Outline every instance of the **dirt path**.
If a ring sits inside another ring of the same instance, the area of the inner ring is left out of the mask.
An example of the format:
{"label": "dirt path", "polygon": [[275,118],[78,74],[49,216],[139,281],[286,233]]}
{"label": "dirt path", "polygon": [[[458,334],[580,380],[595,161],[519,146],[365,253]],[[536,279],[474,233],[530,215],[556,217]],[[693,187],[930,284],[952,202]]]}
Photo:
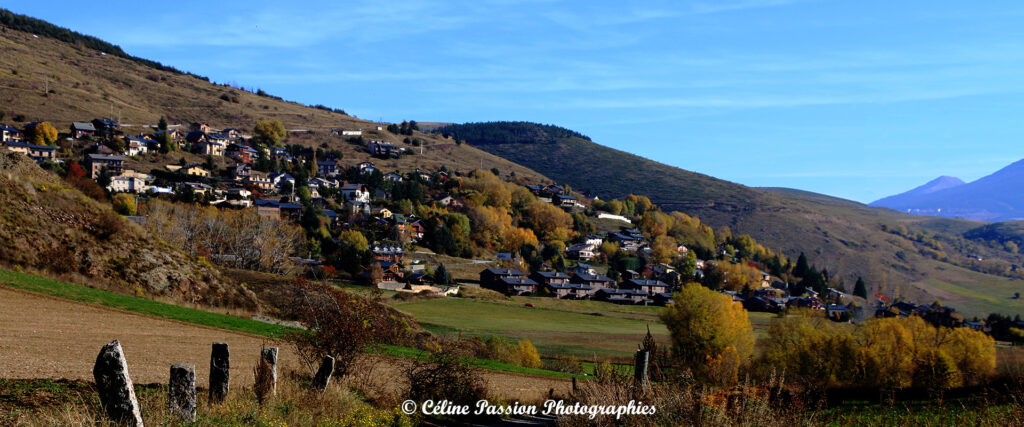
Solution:
{"label": "dirt path", "polygon": [[[197,385],[204,386],[208,383],[210,348],[213,341],[228,342],[231,351],[232,385],[252,385],[251,369],[263,342],[281,347],[281,369],[298,369],[299,365],[287,345],[273,344],[261,337],[152,317],[0,287],[0,361],[0,379],[60,378],[92,380],[92,368],[100,348],[114,339],[119,339],[123,346],[133,381],[137,383],[165,383],[169,376],[169,366],[183,362],[196,364]],[[508,398],[523,400],[543,399],[551,389],[564,396],[571,388],[569,381],[542,377],[525,376],[487,371],[486,376],[492,392]],[[380,364],[380,380],[382,385],[395,388],[401,383],[400,368],[402,361],[385,358],[386,362]]]}

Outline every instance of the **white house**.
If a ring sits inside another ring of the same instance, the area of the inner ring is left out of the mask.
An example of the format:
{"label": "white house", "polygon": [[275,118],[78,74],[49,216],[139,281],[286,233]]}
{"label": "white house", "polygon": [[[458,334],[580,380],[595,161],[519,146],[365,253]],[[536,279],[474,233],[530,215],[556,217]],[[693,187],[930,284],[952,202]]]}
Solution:
{"label": "white house", "polygon": [[122,175],[111,178],[111,183],[107,186],[108,190],[115,193],[122,192],[142,192],[145,186],[145,181],[137,176],[128,176]]}
{"label": "white house", "polygon": [[370,199],[370,193],[367,187],[362,184],[346,184],[341,187],[341,193],[344,199],[344,200],[361,203],[369,203]]}

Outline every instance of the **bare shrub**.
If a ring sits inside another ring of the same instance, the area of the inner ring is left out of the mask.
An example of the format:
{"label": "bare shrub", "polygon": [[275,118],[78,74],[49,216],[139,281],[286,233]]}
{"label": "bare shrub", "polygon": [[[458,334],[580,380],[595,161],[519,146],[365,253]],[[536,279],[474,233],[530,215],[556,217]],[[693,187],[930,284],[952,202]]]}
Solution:
{"label": "bare shrub", "polygon": [[428,360],[415,361],[405,369],[405,376],[409,385],[407,398],[420,402],[430,399],[437,401],[442,400],[447,400],[455,405],[475,405],[477,401],[486,398],[487,394],[486,386],[482,377],[456,354],[445,350],[441,350],[432,354]]}
{"label": "bare shrub", "polygon": [[254,368],[254,380],[253,391],[260,406],[264,404],[270,396],[274,387],[272,369],[267,360],[260,354]]}

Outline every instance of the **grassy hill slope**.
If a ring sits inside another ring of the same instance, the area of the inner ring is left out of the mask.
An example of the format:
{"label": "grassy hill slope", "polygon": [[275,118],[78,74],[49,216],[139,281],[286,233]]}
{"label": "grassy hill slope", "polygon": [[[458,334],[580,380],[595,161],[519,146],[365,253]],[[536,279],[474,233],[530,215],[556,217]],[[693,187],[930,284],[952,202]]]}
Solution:
{"label": "grassy hill slope", "polygon": [[138,226],[114,213],[109,206],[88,198],[21,154],[0,151],[0,260],[8,266],[45,272],[78,283],[135,295],[157,296],[180,302],[251,309],[258,307],[253,293],[225,278],[213,267],[199,259],[195,259],[147,234]]}
{"label": "grassy hill slope", "polygon": [[[630,193],[644,195],[666,210],[679,210],[695,216],[716,227],[729,226],[734,233],[749,233],[768,248],[779,249],[794,259],[803,251],[818,268],[824,268],[844,281],[849,291],[858,276],[863,276],[871,291],[928,301],[939,299],[953,305],[960,303],[974,314],[992,311],[1024,313],[1024,303],[999,298],[988,304],[967,304],[981,295],[1004,295],[1008,288],[1024,286],[1024,282],[968,270],[969,256],[979,253],[1011,262],[1020,261],[1017,255],[973,243],[960,235],[982,224],[963,220],[920,217],[818,194],[790,189],[760,189],[748,187],[670,166],[594,143],[584,136],[560,131],[548,133],[542,125],[505,122],[445,126],[435,130],[463,139],[479,148],[522,164],[574,189],[590,191],[604,199],[622,197]],[[924,242],[933,243],[928,238],[939,242],[948,261],[937,260]]]}
{"label": "grassy hill slope", "polygon": [[[322,108],[316,108],[223,85],[214,84],[193,75],[172,71],[168,67],[155,68],[145,61],[108,54],[86,47],[86,43],[69,43],[0,26],[0,96],[0,122],[18,126],[31,121],[50,121],[62,132],[67,132],[72,121],[86,121],[99,117],[119,117],[127,135],[148,132],[161,116],[166,116],[172,124],[187,124],[193,121],[205,122],[216,128],[236,128],[250,131],[258,120],[280,120],[291,132],[286,142],[340,150],[343,154],[342,163],[350,166],[369,159],[384,171],[421,169],[436,170],[441,166],[466,171],[480,167],[498,169],[506,175],[511,173],[538,181],[547,181],[543,176],[511,162],[472,147],[432,135],[417,132],[410,137],[422,140],[422,148],[401,142],[407,137],[376,130],[380,124]],[[339,136],[332,135],[330,129],[364,129],[364,138],[390,141],[417,153],[400,159],[372,159],[361,146],[346,142]],[[169,160],[155,155],[150,165],[133,164],[138,168],[162,166]]]}

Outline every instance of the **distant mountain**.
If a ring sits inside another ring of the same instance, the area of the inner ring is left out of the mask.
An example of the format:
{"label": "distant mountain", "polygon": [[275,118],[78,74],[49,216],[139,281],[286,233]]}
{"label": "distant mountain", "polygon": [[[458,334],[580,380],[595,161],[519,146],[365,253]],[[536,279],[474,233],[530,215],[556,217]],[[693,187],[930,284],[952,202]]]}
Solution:
{"label": "distant mountain", "polygon": [[947,176],[940,176],[932,181],[908,191],[896,195],[885,197],[869,204],[872,206],[883,207],[900,210],[895,206],[913,205],[917,200],[935,192],[952,188],[966,183],[959,178]]}
{"label": "distant mountain", "polygon": [[1024,186],[1024,160],[1020,160],[990,175],[969,183],[964,183],[956,178],[942,177],[905,193],[881,199],[870,204],[874,206],[884,207],[912,214],[995,222],[1011,221],[1024,219],[1024,194],[1020,191]]}

